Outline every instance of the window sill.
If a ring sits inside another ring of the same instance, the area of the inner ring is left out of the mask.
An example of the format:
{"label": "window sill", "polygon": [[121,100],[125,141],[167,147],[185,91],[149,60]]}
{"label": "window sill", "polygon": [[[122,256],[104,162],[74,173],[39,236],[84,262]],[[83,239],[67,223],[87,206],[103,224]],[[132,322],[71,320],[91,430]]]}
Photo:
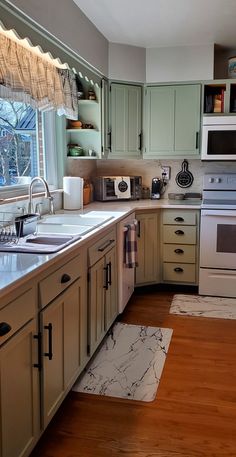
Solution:
{"label": "window sill", "polygon": [[[29,198],[28,191],[28,187],[27,190],[25,194],[22,193],[21,195],[8,196],[5,198],[0,198],[0,206],[2,205],[24,201]],[[44,196],[44,191],[39,191],[41,192],[34,192],[33,194],[33,198]],[[50,192],[52,195],[63,192],[63,189],[53,189],[55,190],[50,190]]]}

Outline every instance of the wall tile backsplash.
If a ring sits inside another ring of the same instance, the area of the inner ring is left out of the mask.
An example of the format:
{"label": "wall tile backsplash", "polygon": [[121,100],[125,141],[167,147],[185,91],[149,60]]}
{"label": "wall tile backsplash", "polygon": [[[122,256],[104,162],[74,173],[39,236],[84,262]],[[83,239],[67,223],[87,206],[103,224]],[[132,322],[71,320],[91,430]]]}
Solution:
{"label": "wall tile backsplash", "polygon": [[178,186],[175,180],[177,174],[181,171],[182,159],[177,160],[99,160],[95,161],[84,160],[70,161],[70,163],[67,170],[69,175],[73,176],[88,177],[103,175],[141,175],[143,180],[143,185],[150,187],[152,178],[155,177],[161,177],[162,171],[161,166],[171,166],[171,177],[163,197],[168,199],[168,193],[202,192],[203,175],[208,172],[223,172],[236,173],[236,161],[232,162],[203,162],[200,160],[188,160],[189,166],[189,170],[192,174],[194,178],[193,184],[188,188],[182,188]]}

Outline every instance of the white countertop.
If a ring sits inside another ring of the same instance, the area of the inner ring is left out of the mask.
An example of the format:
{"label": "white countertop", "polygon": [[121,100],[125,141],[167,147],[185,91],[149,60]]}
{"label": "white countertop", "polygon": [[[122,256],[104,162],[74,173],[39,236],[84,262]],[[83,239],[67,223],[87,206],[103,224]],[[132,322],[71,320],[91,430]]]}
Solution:
{"label": "white countertop", "polygon": [[137,201],[98,202],[94,202],[84,207],[84,209],[79,211],[66,211],[66,213],[75,214],[86,213],[90,211],[95,211],[112,212],[113,219],[100,226],[84,236],[79,240],[58,252],[53,254],[16,253],[0,252],[0,296],[18,286],[26,280],[30,279],[31,276],[43,271],[45,264],[48,266],[58,259],[73,251],[73,248],[83,245],[94,238],[99,233],[101,233],[113,225],[133,211],[162,209],[163,208],[200,209],[201,205],[201,201],[172,201],[166,199],[154,200],[145,199]]}

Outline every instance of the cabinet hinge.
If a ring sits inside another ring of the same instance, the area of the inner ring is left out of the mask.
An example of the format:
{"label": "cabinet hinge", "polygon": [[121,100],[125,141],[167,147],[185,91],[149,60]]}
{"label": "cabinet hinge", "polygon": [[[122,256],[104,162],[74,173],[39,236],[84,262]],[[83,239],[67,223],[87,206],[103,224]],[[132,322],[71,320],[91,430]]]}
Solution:
{"label": "cabinet hinge", "polygon": [[104,148],[102,144],[101,148],[102,154],[104,152]]}
{"label": "cabinet hinge", "polygon": [[87,348],[87,354],[90,355],[90,345],[88,343]]}

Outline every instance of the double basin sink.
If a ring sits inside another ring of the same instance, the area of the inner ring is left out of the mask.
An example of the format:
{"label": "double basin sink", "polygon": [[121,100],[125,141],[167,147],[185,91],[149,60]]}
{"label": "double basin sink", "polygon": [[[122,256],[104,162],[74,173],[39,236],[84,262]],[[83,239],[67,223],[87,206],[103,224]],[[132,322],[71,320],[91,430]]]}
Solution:
{"label": "double basin sink", "polygon": [[37,222],[35,233],[29,235],[25,237],[20,238],[18,244],[7,244],[1,247],[0,249],[4,251],[42,253],[51,253],[56,252],[76,241],[93,230],[114,218],[111,214],[94,211],[92,211],[85,214],[73,215],[75,214],[58,214],[45,216]]}

